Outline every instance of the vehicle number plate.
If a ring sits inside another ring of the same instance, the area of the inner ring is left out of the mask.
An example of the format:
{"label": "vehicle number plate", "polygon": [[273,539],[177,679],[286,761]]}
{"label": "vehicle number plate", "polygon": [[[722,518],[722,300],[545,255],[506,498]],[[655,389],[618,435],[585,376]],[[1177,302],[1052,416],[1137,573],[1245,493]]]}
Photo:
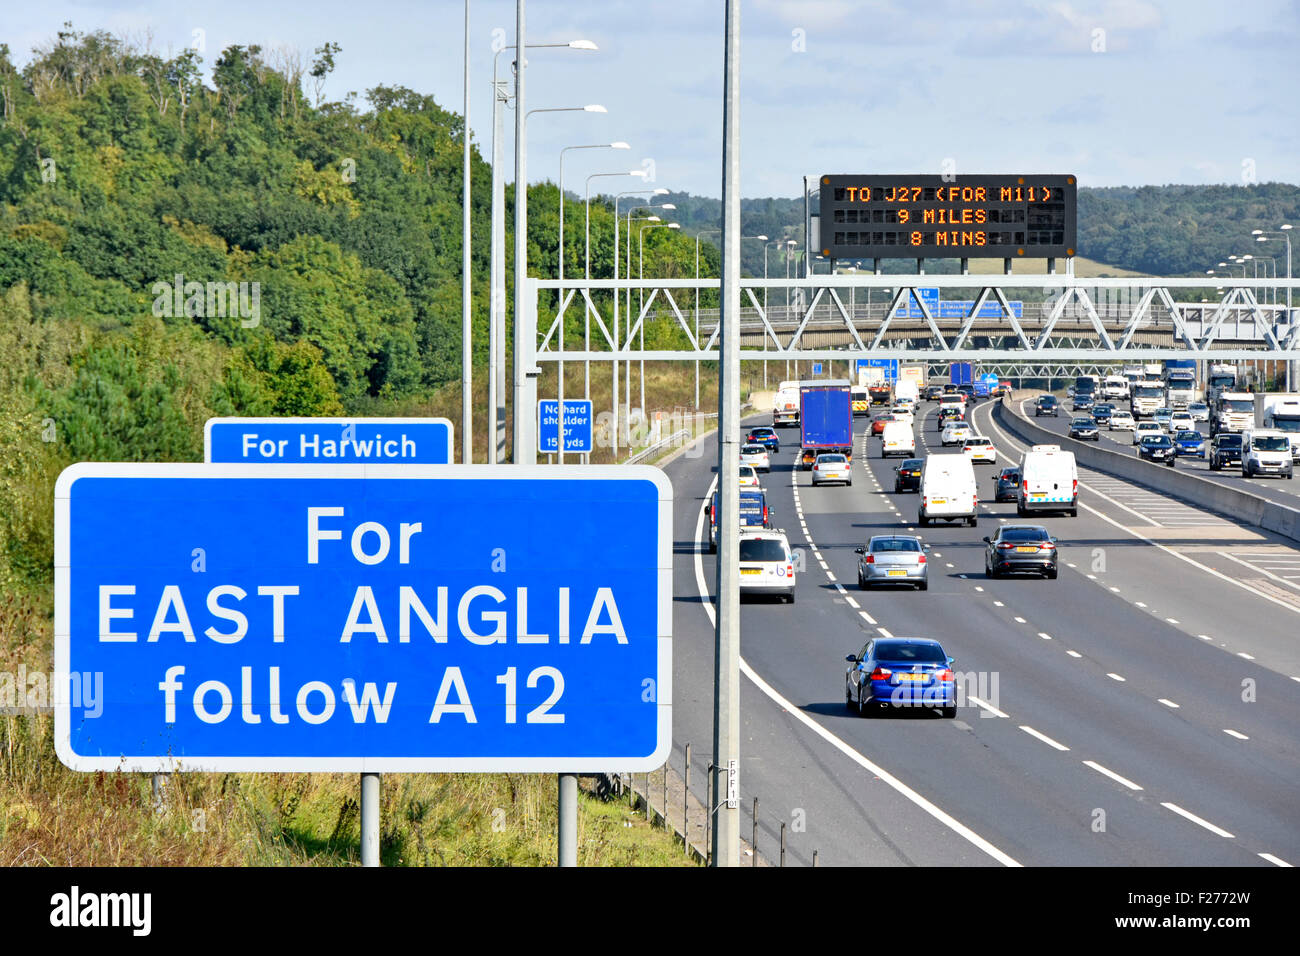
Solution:
{"label": "vehicle number plate", "polygon": [[743,575],[757,575],[762,573],[761,569],[751,568],[743,568],[739,571]]}
{"label": "vehicle number plate", "polygon": [[1043,493],[1031,493],[1028,498],[1035,501],[1044,499],[1047,496]]}
{"label": "vehicle number plate", "polygon": [[1038,549],[1032,546],[1018,546],[1015,550],[1022,553],[1029,553],[1036,552]]}
{"label": "vehicle number plate", "polygon": [[928,679],[928,675],[921,673],[906,673],[900,675],[900,680],[906,682],[924,682]]}
{"label": "vehicle number plate", "polygon": [[907,571],[903,569],[897,570],[887,570],[887,576],[893,577],[900,576],[906,576]]}
{"label": "vehicle number plate", "polygon": [[934,501],[935,504],[947,504],[947,498],[935,498]]}

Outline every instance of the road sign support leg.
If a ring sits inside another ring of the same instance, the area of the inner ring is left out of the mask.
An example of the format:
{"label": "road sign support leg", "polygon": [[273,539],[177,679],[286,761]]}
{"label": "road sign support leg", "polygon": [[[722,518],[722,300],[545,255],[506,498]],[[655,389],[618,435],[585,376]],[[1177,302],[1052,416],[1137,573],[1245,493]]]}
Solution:
{"label": "road sign support leg", "polygon": [[380,843],[380,815],[379,811],[380,793],[380,775],[376,773],[362,773],[361,778],[361,795],[360,806],[361,828],[361,862],[363,867],[378,867],[380,863],[379,855]]}
{"label": "road sign support leg", "polygon": [[558,866],[563,867],[577,867],[577,776],[572,774],[561,774],[558,778],[559,787],[558,798]]}

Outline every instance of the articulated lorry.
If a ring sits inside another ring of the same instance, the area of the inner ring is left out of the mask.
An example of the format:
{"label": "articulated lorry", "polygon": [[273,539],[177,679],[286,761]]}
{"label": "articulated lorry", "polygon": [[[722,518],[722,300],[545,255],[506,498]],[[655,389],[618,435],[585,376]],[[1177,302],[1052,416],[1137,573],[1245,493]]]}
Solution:
{"label": "articulated lorry", "polygon": [[1167,396],[1166,405],[1175,410],[1185,410],[1190,403],[1197,400],[1196,365],[1195,360],[1166,360],[1165,371]]}
{"label": "articulated lorry", "polygon": [[817,455],[822,453],[837,452],[852,458],[853,431],[850,388],[848,384],[830,385],[808,383],[801,386],[799,422],[801,431],[801,453],[799,459],[800,467],[805,470],[811,469]]}
{"label": "articulated lorry", "polygon": [[1255,407],[1255,415],[1254,424],[1259,427],[1285,433],[1290,441],[1293,460],[1300,460],[1300,393],[1262,393],[1254,395]]}
{"label": "articulated lorry", "polygon": [[1238,375],[1236,366],[1229,364],[1212,364],[1206,377],[1205,398],[1206,403],[1213,409],[1217,402],[1219,395],[1225,391],[1236,391]]}
{"label": "articulated lorry", "polygon": [[1210,415],[1211,436],[1221,433],[1239,433],[1254,426],[1255,422],[1255,397],[1251,392],[1233,391],[1220,391],[1216,403],[1211,406]]}

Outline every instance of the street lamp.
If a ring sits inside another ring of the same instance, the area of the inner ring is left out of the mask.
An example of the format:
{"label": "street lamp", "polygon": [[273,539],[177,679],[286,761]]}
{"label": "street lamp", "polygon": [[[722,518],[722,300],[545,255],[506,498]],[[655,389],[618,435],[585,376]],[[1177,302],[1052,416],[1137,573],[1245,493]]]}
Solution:
{"label": "street lamp", "polygon": [[616,149],[625,150],[630,149],[630,144],[621,141],[611,143],[569,146],[562,149],[560,154],[559,175],[559,189],[560,197],[559,220],[558,263],[557,277],[562,280],[564,276],[564,219],[565,211],[564,188],[564,154],[571,150],[586,149]]}
{"label": "street lamp", "polygon": [[[490,362],[488,402],[492,421],[492,432],[488,444],[488,463],[496,464],[505,447],[505,418],[504,395],[506,388],[505,314],[506,308],[504,196],[504,107],[511,99],[507,82],[499,79],[499,58],[505,50],[517,50],[517,45],[508,45],[497,51],[493,59],[492,173],[490,263],[490,305],[489,342]],[[525,49],[564,48],[581,51],[598,51],[597,45],[589,40],[580,39],[565,42],[524,44]]]}
{"label": "street lamp", "polygon": [[[590,195],[591,180],[597,178],[628,176],[643,178],[648,175],[644,169],[621,172],[597,173],[589,175],[586,179],[586,255],[585,270],[586,278],[590,279]],[[612,447],[615,456],[618,451],[618,405],[617,400],[618,364],[616,356],[612,362],[612,382],[611,403],[613,416]],[[617,351],[618,335],[618,297],[616,287],[613,291],[613,347]],[[614,265],[613,277],[617,281],[618,235],[617,206],[618,195],[615,196],[615,232]],[[585,363],[586,371],[586,398],[590,400],[590,363],[588,359]],[[586,320],[587,350],[590,351],[590,307],[588,307]]]}

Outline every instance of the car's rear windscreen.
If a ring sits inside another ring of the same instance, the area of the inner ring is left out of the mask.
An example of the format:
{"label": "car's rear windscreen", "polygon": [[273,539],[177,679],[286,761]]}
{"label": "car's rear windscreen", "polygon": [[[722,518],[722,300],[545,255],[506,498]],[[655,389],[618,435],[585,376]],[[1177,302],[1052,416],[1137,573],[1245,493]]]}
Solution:
{"label": "car's rear windscreen", "polygon": [[788,558],[785,547],[779,539],[741,539],[739,549],[739,560],[743,562],[785,562]]}

